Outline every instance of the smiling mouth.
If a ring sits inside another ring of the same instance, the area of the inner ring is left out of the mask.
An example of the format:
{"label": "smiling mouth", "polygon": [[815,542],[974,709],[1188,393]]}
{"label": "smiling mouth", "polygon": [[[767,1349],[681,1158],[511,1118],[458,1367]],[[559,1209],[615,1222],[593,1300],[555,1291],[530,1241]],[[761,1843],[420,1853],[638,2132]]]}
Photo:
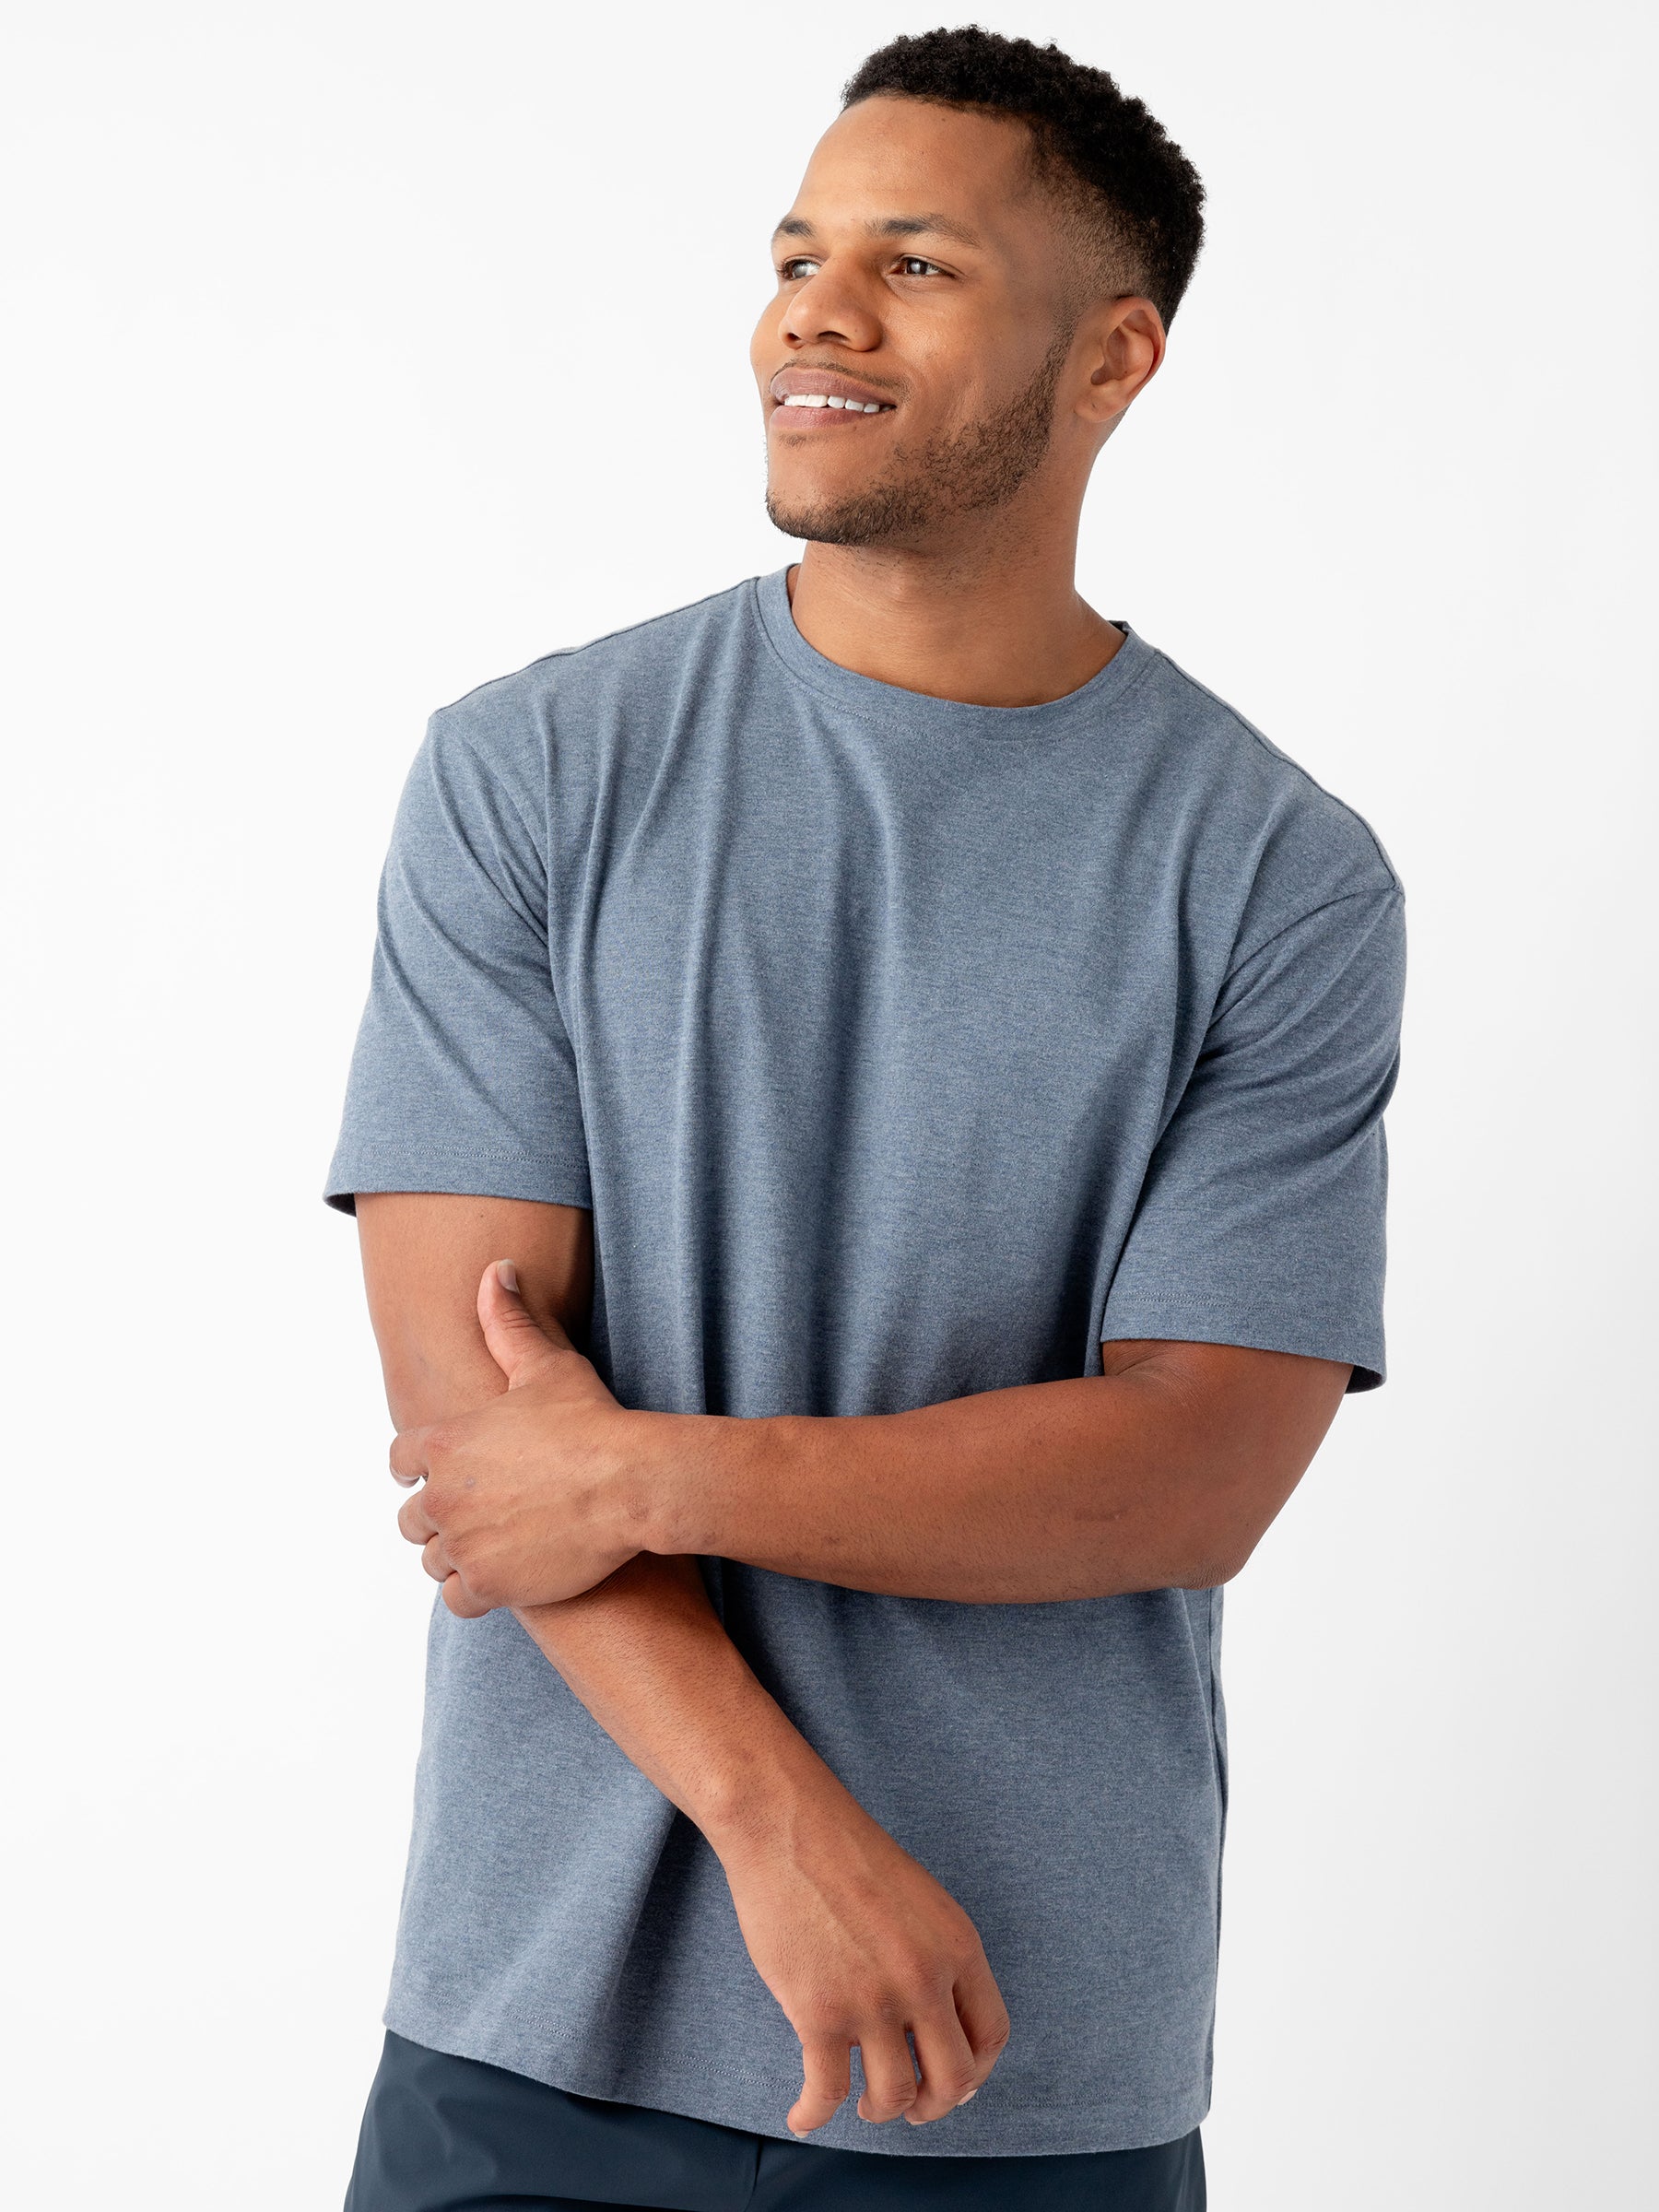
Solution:
{"label": "smiling mouth", "polygon": [[840,412],[849,416],[884,414],[895,411],[891,405],[874,401],[865,402],[825,394],[797,394],[788,395],[780,402],[780,408],[801,411]]}

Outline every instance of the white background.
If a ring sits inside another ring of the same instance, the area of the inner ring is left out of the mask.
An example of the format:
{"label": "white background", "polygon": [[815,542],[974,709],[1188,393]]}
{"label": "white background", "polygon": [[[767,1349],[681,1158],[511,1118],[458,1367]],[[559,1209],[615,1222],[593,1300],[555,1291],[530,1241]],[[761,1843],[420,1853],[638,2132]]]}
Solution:
{"label": "white background", "polygon": [[[939,15],[901,6],[606,7],[333,4],[52,7],[12,35],[5,71],[7,739],[9,1386],[6,1397],[9,2061],[19,2204],[289,2211],[338,2204],[376,2048],[406,1829],[428,1587],[394,1530],[385,1421],[349,1226],[318,1198],[368,968],[375,879],[400,782],[429,712],[486,678],[787,559],[766,521],[747,335],[770,284],[766,236],[863,53]],[[1110,66],[1194,157],[1211,191],[1211,240],[1160,377],[1106,454],[1086,519],[1082,588],[1224,694],[1375,823],[1406,881],[1414,937],[1406,1071],[1393,1112],[1392,1382],[1345,1407],[1327,1450],[1228,1600],[1234,1788],[1210,2169],[1218,2212],[1613,2206],[1648,2201],[1653,1939],[1651,1288],[1652,640],[1651,44],[1635,6],[1187,0],[1122,11],[1010,0],[984,18]]]}

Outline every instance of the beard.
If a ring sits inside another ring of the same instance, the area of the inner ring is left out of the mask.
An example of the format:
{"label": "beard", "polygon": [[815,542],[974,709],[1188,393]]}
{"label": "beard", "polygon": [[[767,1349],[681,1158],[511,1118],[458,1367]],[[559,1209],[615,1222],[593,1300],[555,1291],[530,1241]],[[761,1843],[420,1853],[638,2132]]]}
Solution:
{"label": "beard", "polygon": [[951,515],[1000,506],[1012,498],[1045,457],[1053,437],[1054,392],[1072,343],[1069,330],[1058,336],[1030,382],[996,412],[954,433],[934,439],[917,452],[896,446],[887,474],[876,482],[839,500],[792,507],[768,490],[765,507],[773,524],[784,535],[819,544],[865,547],[911,536]]}

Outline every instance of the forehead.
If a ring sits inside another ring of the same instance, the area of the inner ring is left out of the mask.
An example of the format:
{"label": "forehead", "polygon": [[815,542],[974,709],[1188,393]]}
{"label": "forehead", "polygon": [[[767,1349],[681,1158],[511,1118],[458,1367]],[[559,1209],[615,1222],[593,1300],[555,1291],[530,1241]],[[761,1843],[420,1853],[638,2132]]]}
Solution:
{"label": "forehead", "polygon": [[1029,128],[1017,119],[956,110],[909,98],[876,97],[860,102],[839,116],[815,147],[790,214],[818,228],[888,226],[897,218],[935,216],[991,253],[1030,253],[1032,231],[1053,219],[1033,184]]}

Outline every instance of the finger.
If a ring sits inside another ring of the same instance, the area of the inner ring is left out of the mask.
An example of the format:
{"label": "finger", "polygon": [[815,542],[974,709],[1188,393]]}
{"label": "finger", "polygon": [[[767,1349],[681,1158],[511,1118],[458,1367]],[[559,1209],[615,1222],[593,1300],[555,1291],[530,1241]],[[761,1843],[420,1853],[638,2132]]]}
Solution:
{"label": "finger", "polygon": [[803,2038],[803,2087],[801,2094],[786,2117],[786,2124],[794,2135],[805,2136],[828,2123],[851,2092],[850,2045],[844,2038]]}
{"label": "finger", "polygon": [[953,2003],[915,2019],[912,2030],[923,2080],[915,2101],[904,2116],[910,2124],[922,2124],[943,2116],[974,2094],[982,2077]]}
{"label": "finger", "polygon": [[441,1583],[457,1571],[443,1547],[441,1536],[434,1533],[424,1544],[422,1555],[422,1570],[435,1581]]}
{"label": "finger", "polygon": [[1009,2040],[1010,2025],[1006,2008],[989,1966],[982,1956],[959,1975],[954,1988],[955,2007],[974,2058],[977,2073],[975,2088],[988,2077]]}
{"label": "finger", "polygon": [[426,1441],[428,1431],[423,1428],[401,1432],[394,1438],[389,1453],[389,1465],[394,1477],[406,1488],[426,1477],[428,1471]]}
{"label": "finger", "polygon": [[856,2108],[860,2118],[874,2124],[885,2123],[908,2111],[916,2101],[918,2090],[914,2064],[903,2028],[895,2026],[868,2028],[860,2037],[861,2058],[866,2086]]}
{"label": "finger", "polygon": [[524,1383],[545,1369],[554,1352],[573,1350],[567,1335],[555,1319],[543,1325],[530,1314],[520,1291],[516,1271],[511,1260],[501,1260],[486,1268],[478,1287],[477,1313],[488,1350],[508,1379],[509,1389]]}
{"label": "finger", "polygon": [[404,1502],[398,1511],[397,1523],[401,1534],[409,1542],[424,1546],[437,1532],[437,1525],[427,1510],[423,1493],[418,1493]]}

